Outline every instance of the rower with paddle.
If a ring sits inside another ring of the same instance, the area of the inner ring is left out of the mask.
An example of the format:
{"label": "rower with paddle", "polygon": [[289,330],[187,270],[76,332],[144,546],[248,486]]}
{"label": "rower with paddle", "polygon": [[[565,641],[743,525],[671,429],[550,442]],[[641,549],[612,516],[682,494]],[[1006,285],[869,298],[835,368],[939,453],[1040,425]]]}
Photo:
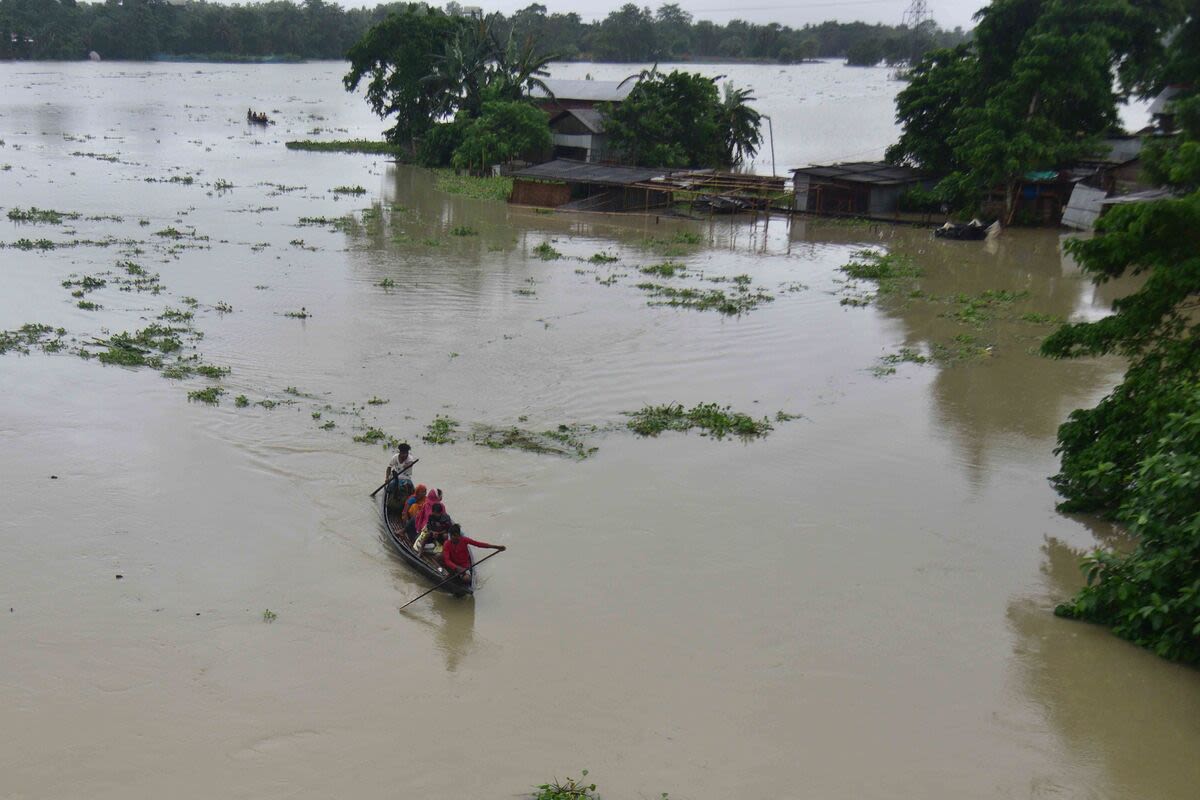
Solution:
{"label": "rower with paddle", "polygon": [[412,468],[418,459],[410,459],[411,447],[406,443],[400,443],[397,447],[397,452],[392,458],[387,467],[385,481],[389,495],[402,500],[413,492]]}

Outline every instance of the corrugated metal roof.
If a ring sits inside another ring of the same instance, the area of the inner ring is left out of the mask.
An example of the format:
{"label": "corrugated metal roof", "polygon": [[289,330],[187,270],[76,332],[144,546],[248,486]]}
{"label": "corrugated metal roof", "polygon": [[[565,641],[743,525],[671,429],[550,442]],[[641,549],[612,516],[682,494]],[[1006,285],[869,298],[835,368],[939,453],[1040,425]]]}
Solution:
{"label": "corrugated metal roof", "polygon": [[803,174],[810,177],[834,179],[841,181],[881,185],[896,185],[922,180],[926,175],[914,168],[887,164],[883,162],[851,162],[832,165],[814,166],[792,169],[792,174]]}
{"label": "corrugated metal roof", "polygon": [[557,180],[567,182],[622,186],[663,178],[669,171],[662,169],[645,168],[597,164],[567,159],[557,159],[545,163],[514,172],[511,177],[544,180]]}
{"label": "corrugated metal roof", "polygon": [[596,134],[603,133],[604,129],[604,115],[599,111],[595,109],[585,108],[572,108],[565,111],[580,121],[589,130]]}
{"label": "corrugated metal roof", "polygon": [[[623,82],[608,81],[555,79],[545,79],[544,82],[556,100],[562,101],[569,100],[596,102],[619,102],[624,100],[634,88],[636,81]],[[548,99],[547,94],[539,87],[535,87],[530,94],[536,98]]]}

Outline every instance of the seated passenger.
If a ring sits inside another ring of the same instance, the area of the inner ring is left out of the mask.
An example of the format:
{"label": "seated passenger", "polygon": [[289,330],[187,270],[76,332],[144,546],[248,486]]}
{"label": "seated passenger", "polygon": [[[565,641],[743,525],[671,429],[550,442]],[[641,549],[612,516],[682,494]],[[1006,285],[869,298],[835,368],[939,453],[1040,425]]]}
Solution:
{"label": "seated passenger", "polygon": [[441,505],[441,498],[438,490],[434,489],[428,491],[425,499],[420,508],[410,513],[409,518],[412,524],[412,529],[416,535],[413,548],[419,553],[429,534],[428,523],[433,513],[434,505]]}

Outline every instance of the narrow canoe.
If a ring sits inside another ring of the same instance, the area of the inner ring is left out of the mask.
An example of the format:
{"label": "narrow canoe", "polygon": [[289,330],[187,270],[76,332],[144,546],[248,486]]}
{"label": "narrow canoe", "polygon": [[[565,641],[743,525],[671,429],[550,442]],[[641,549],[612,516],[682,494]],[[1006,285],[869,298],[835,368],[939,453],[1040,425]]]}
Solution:
{"label": "narrow canoe", "polygon": [[[416,553],[413,548],[412,541],[405,531],[400,521],[401,506],[399,502],[393,501],[389,492],[385,489],[380,505],[381,516],[390,541],[396,551],[407,563],[434,583],[440,583],[447,578],[447,574],[440,564],[439,557],[430,552]],[[457,596],[472,595],[476,587],[473,569],[467,579],[457,578],[447,583],[441,590]]]}

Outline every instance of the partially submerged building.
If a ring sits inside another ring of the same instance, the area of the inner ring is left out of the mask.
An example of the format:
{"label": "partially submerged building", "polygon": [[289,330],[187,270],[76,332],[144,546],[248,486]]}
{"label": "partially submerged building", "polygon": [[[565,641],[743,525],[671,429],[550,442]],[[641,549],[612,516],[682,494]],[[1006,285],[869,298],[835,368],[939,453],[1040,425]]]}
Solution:
{"label": "partially submerged building", "polygon": [[532,93],[535,104],[548,113],[552,137],[552,158],[561,158],[589,162],[599,162],[609,159],[602,107],[606,104],[618,104],[626,99],[635,86],[635,82],[548,79],[544,81],[549,92],[537,86]]}
{"label": "partially submerged building", "polygon": [[558,159],[512,172],[514,181],[509,201],[514,204],[588,211],[641,211],[669,205],[672,201],[672,186],[663,182],[669,172],[664,169],[595,164],[580,160]]}
{"label": "partially submerged building", "polygon": [[911,167],[890,165],[883,162],[851,162],[838,164],[797,168],[792,170],[795,190],[794,210],[819,214],[882,217],[891,217],[899,213],[902,195],[915,188],[931,189],[937,180],[921,171]]}

